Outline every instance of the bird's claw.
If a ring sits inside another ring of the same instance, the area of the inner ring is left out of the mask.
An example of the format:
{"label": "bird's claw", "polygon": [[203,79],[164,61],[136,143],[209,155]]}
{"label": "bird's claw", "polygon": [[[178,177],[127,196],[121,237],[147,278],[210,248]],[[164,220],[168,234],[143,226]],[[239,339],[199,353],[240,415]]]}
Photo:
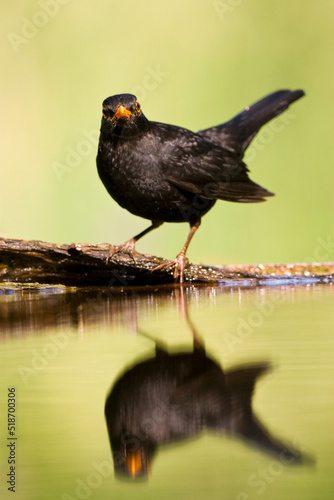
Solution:
{"label": "bird's claw", "polygon": [[152,269],[152,272],[168,267],[174,267],[173,277],[177,282],[178,278],[180,283],[183,283],[184,279],[184,271],[189,262],[184,253],[184,252],[181,251],[177,256],[175,259],[159,265],[156,267]]}
{"label": "bird's claw", "polygon": [[116,253],[124,253],[128,254],[133,260],[135,264],[136,262],[136,256],[140,254],[135,250],[135,239],[133,238],[121,245],[113,246],[112,250],[110,250],[106,259],[106,263],[108,264],[108,263]]}

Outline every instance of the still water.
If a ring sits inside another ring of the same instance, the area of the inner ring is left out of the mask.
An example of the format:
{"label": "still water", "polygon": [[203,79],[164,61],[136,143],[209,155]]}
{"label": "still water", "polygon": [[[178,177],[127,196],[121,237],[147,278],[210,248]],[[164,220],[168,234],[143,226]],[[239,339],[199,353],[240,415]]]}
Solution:
{"label": "still water", "polygon": [[[0,302],[0,437],[0,497],[22,499],[186,499],[240,500],[257,499],[332,499],[334,495],[334,429],[334,342],[333,285],[294,286],[252,287],[184,286],[126,289],[75,289],[52,287],[36,290],[11,287],[1,289]],[[12,483],[15,493],[8,490]]]}

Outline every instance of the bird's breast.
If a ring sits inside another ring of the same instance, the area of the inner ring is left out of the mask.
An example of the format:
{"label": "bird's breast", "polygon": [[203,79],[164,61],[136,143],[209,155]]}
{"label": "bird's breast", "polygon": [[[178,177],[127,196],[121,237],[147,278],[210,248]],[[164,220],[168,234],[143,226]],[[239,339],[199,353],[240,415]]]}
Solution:
{"label": "bird's breast", "polygon": [[118,204],[135,215],[151,220],[165,222],[188,222],[199,219],[215,202],[211,200],[202,200],[195,194],[183,192],[167,180],[171,163],[175,166],[173,160],[173,150],[169,143],[156,136],[146,135],[142,138],[130,138],[119,141],[113,146],[102,141],[100,145],[97,160],[98,171],[101,179],[109,193]]}
{"label": "bird's breast", "polygon": [[97,162],[99,175],[108,192],[119,205],[136,215],[150,220],[175,221],[184,221],[178,205],[180,201],[180,192],[165,179],[164,162],[162,156],[146,147],[142,148],[136,143],[131,147],[126,143],[114,149],[108,148],[100,148],[98,153]]}

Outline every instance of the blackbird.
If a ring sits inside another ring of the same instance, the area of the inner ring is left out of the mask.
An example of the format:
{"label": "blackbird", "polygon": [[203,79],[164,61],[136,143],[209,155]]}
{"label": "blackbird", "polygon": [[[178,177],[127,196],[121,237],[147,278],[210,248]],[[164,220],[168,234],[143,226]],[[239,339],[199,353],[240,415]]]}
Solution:
{"label": "blackbird", "polygon": [[109,194],[116,200],[119,205],[136,215],[152,221],[152,225],[122,245],[117,246],[110,252],[109,259],[117,252],[125,251],[135,259],[135,243],[145,235],[165,222],[189,222],[190,232],[182,249],[175,259],[157,267],[154,270],[169,266],[174,266],[174,278],[183,282],[184,270],[187,263],[186,252],[191,240],[199,226],[202,218],[213,206],[217,199],[235,202],[250,203],[260,202],[274,194],[249,179],[248,170],[242,159],[249,144],[263,125],[286,110],[289,105],[304,95],[302,90],[280,90],[269,95],[244,110],[228,122],[196,133],[181,127],[150,121],[145,117],[135,96],[131,94],[122,94],[109,97],[103,102],[103,113],[97,159],[98,173]]}
{"label": "blackbird", "polygon": [[205,431],[214,432],[218,435],[226,435],[243,440],[250,445],[273,455],[286,465],[302,463],[304,458],[301,452],[271,434],[255,415],[251,404],[257,379],[269,371],[270,365],[265,362],[261,362],[238,366],[225,372],[216,361],[207,356],[203,345],[194,342],[193,352],[169,354],[164,345],[156,345],[155,357],[140,362],[121,375],[112,388],[106,400],[105,413],[110,443],[112,449],[115,473],[118,478],[147,479],[153,458],[161,446],[198,436]]}

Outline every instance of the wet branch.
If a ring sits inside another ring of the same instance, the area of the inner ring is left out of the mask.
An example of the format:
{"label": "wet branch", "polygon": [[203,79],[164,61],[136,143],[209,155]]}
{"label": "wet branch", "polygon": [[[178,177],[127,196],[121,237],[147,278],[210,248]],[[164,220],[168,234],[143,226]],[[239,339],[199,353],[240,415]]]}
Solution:
{"label": "wet branch", "polygon": [[[165,284],[174,282],[172,268],[165,268],[161,270],[152,272],[154,268],[167,260],[149,255],[139,254],[135,262],[129,255],[122,253],[115,254],[107,263],[107,257],[114,246],[102,244],[94,245],[74,243],[69,245],[42,242],[0,238],[0,281],[10,282],[52,284],[60,284],[70,286],[120,286]],[[184,278],[186,283],[193,282],[228,284],[232,285],[255,286],[259,284],[274,284],[273,280],[282,281],[282,275],[289,282],[298,283],[298,278],[312,282],[334,282],[334,263],[314,263],[312,264],[297,264],[217,267],[190,264],[186,267]]]}

